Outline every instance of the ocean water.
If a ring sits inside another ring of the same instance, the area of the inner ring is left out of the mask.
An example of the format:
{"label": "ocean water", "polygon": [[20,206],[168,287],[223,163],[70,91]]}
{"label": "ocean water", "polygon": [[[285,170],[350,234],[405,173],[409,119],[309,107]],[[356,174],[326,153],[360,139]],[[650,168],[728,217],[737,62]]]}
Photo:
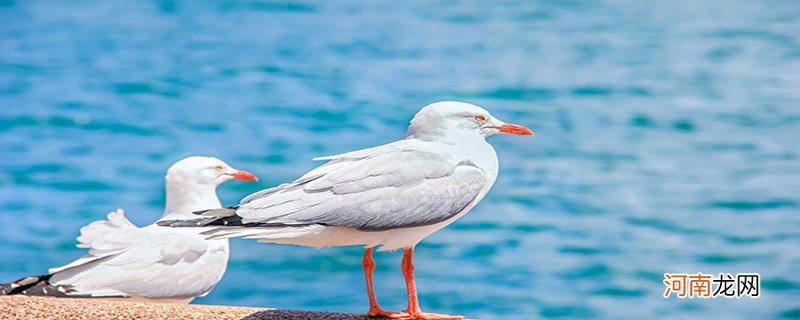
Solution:
{"label": "ocean water", "polygon": [[[138,225],[150,223],[162,213],[164,172],[171,163],[189,155],[213,155],[262,177],[258,183],[230,182],[218,189],[224,204],[233,204],[251,192],[294,179],[318,164],[309,159],[382,144],[401,137],[410,118],[422,105],[439,100],[461,100],[479,104],[501,119],[525,125],[537,132],[536,137],[492,136],[502,166],[494,189],[469,215],[420,243],[415,255],[422,309],[486,319],[577,318],[637,319],[800,318],[800,4],[792,1],[685,1],[663,2],[615,1],[325,1],[4,1],[0,2],[0,156],[0,281],[5,282],[67,263],[84,252],[74,246],[80,227],[121,206]],[[236,239],[227,275],[213,292],[195,303],[364,312],[367,304],[360,264],[360,247],[319,249],[259,243]],[[664,299],[663,273],[761,273],[763,295],[757,299]],[[383,307],[397,311],[406,305],[398,253],[377,254],[376,288]]]}

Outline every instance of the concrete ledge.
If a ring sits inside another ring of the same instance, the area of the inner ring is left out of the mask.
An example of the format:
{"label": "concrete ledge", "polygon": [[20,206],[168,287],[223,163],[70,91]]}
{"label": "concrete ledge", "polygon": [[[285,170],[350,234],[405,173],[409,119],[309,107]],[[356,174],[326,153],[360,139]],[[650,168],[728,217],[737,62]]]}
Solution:
{"label": "concrete ledge", "polygon": [[167,304],[89,299],[58,298],[22,296],[0,296],[0,319],[39,319],[43,320],[52,319],[85,319],[100,320],[104,319],[127,320],[171,320],[176,319],[219,320],[232,320],[237,319],[260,320],[283,319],[289,320],[312,319],[340,319],[344,320],[357,319],[372,319],[362,315],[341,313],[287,310],[261,308],[201,305]]}

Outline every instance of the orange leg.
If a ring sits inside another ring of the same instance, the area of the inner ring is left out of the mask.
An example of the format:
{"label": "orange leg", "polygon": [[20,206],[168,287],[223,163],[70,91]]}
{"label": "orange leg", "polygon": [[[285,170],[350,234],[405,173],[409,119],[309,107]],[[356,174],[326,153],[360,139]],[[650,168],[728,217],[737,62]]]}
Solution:
{"label": "orange leg", "polygon": [[405,311],[407,312],[410,319],[464,319],[460,316],[443,315],[437,314],[423,313],[420,307],[415,282],[413,277],[414,267],[412,261],[413,251],[413,247],[409,248],[405,248],[401,266],[406,283],[408,296],[408,307]]}
{"label": "orange leg", "polygon": [[413,248],[405,248],[401,266],[406,283],[408,296],[408,309],[405,311],[415,318],[421,316],[422,312],[419,305],[417,292],[415,282],[413,276],[414,267],[412,262]]}
{"label": "orange leg", "polygon": [[362,261],[367,287],[367,291],[369,299],[370,307],[368,314],[368,316],[383,316],[391,318],[400,318],[407,317],[409,314],[392,312],[381,309],[374,294],[372,274],[376,265],[372,257],[372,248],[367,248]]}

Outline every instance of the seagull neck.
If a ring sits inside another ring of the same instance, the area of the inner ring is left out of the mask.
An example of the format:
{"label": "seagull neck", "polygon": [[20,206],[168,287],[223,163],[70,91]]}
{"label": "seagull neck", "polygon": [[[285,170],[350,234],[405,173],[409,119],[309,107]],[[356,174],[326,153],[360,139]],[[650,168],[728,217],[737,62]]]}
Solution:
{"label": "seagull neck", "polygon": [[164,212],[161,219],[167,218],[176,219],[186,219],[197,218],[192,212],[208,209],[220,208],[221,204],[216,193],[216,184],[208,184],[193,182],[188,182],[178,178],[170,177],[166,183],[166,203]]}
{"label": "seagull neck", "polygon": [[415,130],[409,129],[405,136],[405,139],[415,139],[423,141],[437,142],[451,145],[455,145],[467,143],[476,143],[485,142],[485,138],[482,136],[473,132],[465,130]]}

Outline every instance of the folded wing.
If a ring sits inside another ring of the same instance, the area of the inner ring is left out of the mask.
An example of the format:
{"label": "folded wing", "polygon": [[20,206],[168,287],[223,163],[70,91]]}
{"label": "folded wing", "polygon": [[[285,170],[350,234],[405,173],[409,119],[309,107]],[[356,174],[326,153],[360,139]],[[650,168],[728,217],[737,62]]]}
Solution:
{"label": "folded wing", "polygon": [[210,222],[209,225],[248,226],[252,227],[321,225],[350,227],[365,231],[376,231],[433,224],[449,219],[476,201],[488,182],[484,172],[470,162],[457,162],[443,154],[417,148],[401,142],[326,158],[329,162],[311,171],[294,182],[259,192],[245,198],[236,209],[233,217],[220,218],[217,222],[225,219],[225,224]]}
{"label": "folded wing", "polygon": [[[81,229],[78,247],[89,248],[89,253],[67,265],[51,269],[48,281],[50,285],[68,288],[68,295],[99,297],[114,297],[145,296],[153,298],[182,296],[186,291],[186,299],[209,291],[214,287],[201,279],[208,273],[216,273],[213,269],[206,273],[196,268],[205,268],[206,264],[193,263],[207,255],[208,245],[203,241],[180,234],[167,233],[159,229],[138,228],[126,219],[121,209],[108,214],[108,219],[94,222]],[[191,286],[202,286],[195,289]]]}

